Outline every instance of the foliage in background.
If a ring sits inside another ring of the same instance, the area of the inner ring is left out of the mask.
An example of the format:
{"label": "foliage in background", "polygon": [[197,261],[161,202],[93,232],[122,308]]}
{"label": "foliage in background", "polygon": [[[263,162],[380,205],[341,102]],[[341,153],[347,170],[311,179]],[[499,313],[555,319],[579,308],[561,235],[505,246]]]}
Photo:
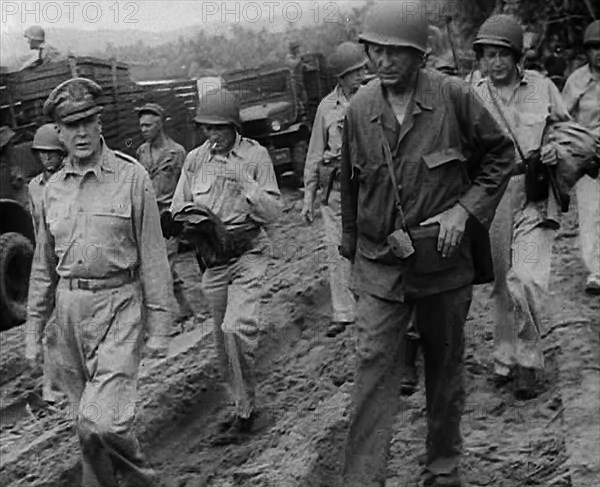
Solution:
{"label": "foliage in background", "polygon": [[[213,75],[229,70],[282,62],[288,50],[288,42],[292,39],[298,39],[302,45],[301,50],[305,52],[318,51],[328,56],[339,42],[357,39],[366,12],[375,1],[369,1],[346,12],[339,12],[335,22],[325,22],[300,27],[290,22],[285,32],[270,32],[265,28],[259,30],[247,28],[239,24],[231,24],[222,35],[210,35],[200,30],[194,36],[152,47],[147,46],[141,41],[134,45],[118,47],[111,45],[100,57],[113,56],[119,60],[130,64],[132,76],[137,79],[193,78]],[[452,16],[451,30],[459,55],[468,57],[471,53],[471,44],[479,27],[487,17],[494,13],[509,13],[518,17],[525,27],[532,44],[541,58],[547,55],[557,40],[563,47],[563,51],[571,62],[582,55],[581,43],[584,28],[593,20],[592,11],[598,0],[451,0],[443,1],[430,0],[432,11],[439,13],[431,18],[433,25],[431,38],[435,54],[448,56],[449,46],[446,34],[445,13]],[[600,15],[600,7],[596,6],[594,15]]]}

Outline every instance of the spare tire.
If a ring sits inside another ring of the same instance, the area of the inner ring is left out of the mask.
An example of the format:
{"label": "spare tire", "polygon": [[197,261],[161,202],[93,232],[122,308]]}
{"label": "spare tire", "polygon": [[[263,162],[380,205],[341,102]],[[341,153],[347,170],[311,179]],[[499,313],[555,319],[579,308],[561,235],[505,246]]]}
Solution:
{"label": "spare tire", "polygon": [[0,312],[2,317],[0,323],[0,330],[5,330],[23,323],[26,319],[26,311],[28,288],[34,249],[32,242],[22,234],[14,232],[10,232],[0,235]]}

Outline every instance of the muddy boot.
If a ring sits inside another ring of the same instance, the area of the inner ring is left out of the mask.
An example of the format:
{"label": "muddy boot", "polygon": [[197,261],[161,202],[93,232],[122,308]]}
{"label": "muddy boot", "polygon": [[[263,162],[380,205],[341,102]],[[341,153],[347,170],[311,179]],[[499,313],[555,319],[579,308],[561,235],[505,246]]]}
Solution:
{"label": "muddy boot", "polygon": [[458,470],[454,470],[454,471],[448,474],[434,474],[430,472],[426,472],[423,477],[422,487],[463,487],[463,483],[460,475]]}
{"label": "muddy boot", "polygon": [[[252,433],[254,424],[257,417],[257,413],[253,411],[249,417],[245,418],[235,415],[232,419],[230,426],[226,431],[222,431],[211,443],[215,446],[222,446],[230,444],[236,444],[244,441]],[[219,429],[222,430],[226,425],[226,420],[219,425]]]}
{"label": "muddy boot", "polygon": [[326,336],[331,338],[336,336],[344,332],[346,328],[352,324],[352,322],[339,322],[335,321],[337,322],[331,322],[326,332]]}
{"label": "muddy boot", "polygon": [[540,395],[544,390],[544,375],[542,370],[532,368],[518,367],[516,371],[514,393],[516,398],[525,400],[534,398]]}
{"label": "muddy boot", "polygon": [[184,323],[190,318],[194,316],[194,312],[191,306],[187,300],[183,292],[183,287],[181,282],[174,283],[173,288],[174,294],[178,303],[179,307],[179,314],[175,322],[176,328],[173,334],[177,334],[185,332]]}
{"label": "muddy boot", "polygon": [[405,345],[404,356],[405,360],[404,365],[404,374],[401,383],[401,387],[400,391],[402,396],[409,396],[413,394],[418,387],[418,370],[416,364],[416,359],[420,344],[418,339],[407,337],[405,337]]}

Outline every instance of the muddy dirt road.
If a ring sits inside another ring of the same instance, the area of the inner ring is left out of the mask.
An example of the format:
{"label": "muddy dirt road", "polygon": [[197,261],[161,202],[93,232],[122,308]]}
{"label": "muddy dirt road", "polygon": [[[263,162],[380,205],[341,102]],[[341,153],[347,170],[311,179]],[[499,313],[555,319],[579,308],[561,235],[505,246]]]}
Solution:
{"label": "muddy dirt road", "polygon": [[[301,201],[299,194],[287,191],[284,220],[271,229],[273,259],[266,276],[262,294],[264,331],[258,356],[258,399],[262,414],[253,433],[238,445],[216,446],[216,423],[227,412],[227,396],[219,381],[206,306],[200,295],[196,262],[190,254],[180,255],[179,270],[201,319],[194,327],[188,322],[185,334],[173,339],[169,358],[145,362],[140,376],[139,437],[153,465],[163,473],[167,485],[181,487],[336,487],[342,445],[348,422],[354,362],[354,337],[350,330],[336,340],[324,337],[330,311],[330,299],[326,276],[328,254],[336,250],[323,245],[319,225],[305,226],[299,216]],[[534,399],[516,399],[509,386],[499,387],[489,382],[492,330],[488,285],[477,288],[467,327],[467,406],[463,420],[465,456],[462,466],[468,486],[520,487],[525,486],[590,487],[600,485],[600,339],[600,298],[583,294],[583,269],[577,244],[576,214],[569,214],[556,242],[546,342],[548,377],[544,390]],[[77,451],[67,404],[50,410],[39,400],[40,374],[29,369],[24,359],[21,329],[1,334],[0,400],[1,404],[0,486],[77,487],[80,479]],[[424,450],[425,422],[422,368],[420,390],[403,402],[397,420],[387,487],[418,486],[418,457]]]}

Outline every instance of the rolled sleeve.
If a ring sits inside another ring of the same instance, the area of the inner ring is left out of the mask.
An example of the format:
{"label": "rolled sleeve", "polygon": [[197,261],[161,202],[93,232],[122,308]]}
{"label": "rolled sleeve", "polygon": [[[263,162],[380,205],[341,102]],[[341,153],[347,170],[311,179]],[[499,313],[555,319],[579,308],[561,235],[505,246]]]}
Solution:
{"label": "rolled sleeve", "polygon": [[146,325],[149,336],[163,336],[168,335],[168,331],[173,318],[174,295],[172,289],[172,279],[161,229],[158,208],[150,179],[146,171],[139,169],[143,174],[138,185],[134,188],[133,201],[133,215],[139,254],[140,277],[144,296],[144,303],[146,310]]}

